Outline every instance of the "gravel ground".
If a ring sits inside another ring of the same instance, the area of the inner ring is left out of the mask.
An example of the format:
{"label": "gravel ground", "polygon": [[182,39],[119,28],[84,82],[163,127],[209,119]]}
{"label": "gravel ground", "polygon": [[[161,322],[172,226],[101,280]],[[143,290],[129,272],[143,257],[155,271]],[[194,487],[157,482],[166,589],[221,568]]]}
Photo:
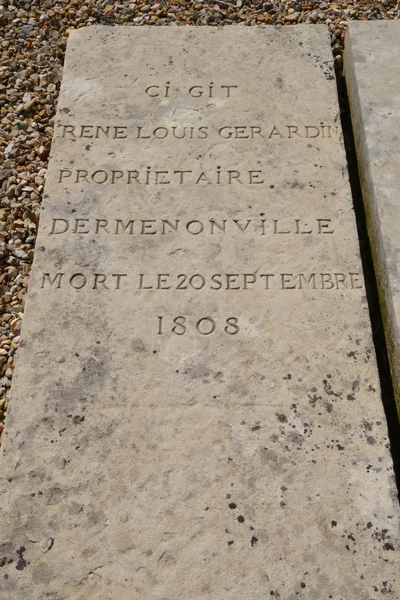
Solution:
{"label": "gravel ground", "polygon": [[223,0],[207,1],[161,0],[155,1],[125,0],[118,2],[111,0],[33,0],[0,0],[0,290],[1,305],[0,316],[0,436],[3,429],[19,340],[25,295],[33,256],[41,202],[52,136],[54,115],[62,73],[62,68],[68,35],[71,30],[92,24],[145,26],[222,25],[242,25],[246,26],[269,25],[294,26],[299,23],[314,24],[323,23],[329,26],[337,70],[341,72],[343,44],[348,20],[400,19],[400,3],[392,0],[373,1],[369,0],[328,2],[319,0],[299,0],[291,2],[252,0]]}

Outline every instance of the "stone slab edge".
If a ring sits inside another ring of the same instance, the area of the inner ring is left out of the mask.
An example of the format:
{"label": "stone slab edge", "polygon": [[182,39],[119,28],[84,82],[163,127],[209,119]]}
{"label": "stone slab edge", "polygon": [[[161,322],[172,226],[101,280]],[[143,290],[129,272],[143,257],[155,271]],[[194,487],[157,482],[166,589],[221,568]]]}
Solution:
{"label": "stone slab edge", "polygon": [[376,193],[370,165],[371,165],[364,123],[365,118],[355,68],[355,60],[351,41],[352,29],[351,22],[345,39],[344,62],[344,72],[350,109],[352,126],[356,150],[357,160],[368,231],[374,266],[388,352],[391,372],[398,415],[400,420],[400,346],[395,340],[399,340],[400,333],[399,326],[390,290],[390,283],[385,248],[380,223]]}

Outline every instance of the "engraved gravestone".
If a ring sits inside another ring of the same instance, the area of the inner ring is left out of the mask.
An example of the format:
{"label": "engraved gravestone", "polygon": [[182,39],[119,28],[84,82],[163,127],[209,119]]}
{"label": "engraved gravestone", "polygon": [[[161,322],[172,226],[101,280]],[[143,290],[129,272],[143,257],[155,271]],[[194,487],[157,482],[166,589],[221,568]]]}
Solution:
{"label": "engraved gravestone", "polygon": [[344,56],[345,73],[353,123],[359,169],[371,243],[376,272],[392,374],[399,415],[400,411],[400,275],[399,268],[400,246],[400,214],[398,197],[400,188],[399,163],[400,109],[400,22],[356,22],[349,25]]}
{"label": "engraved gravestone", "polygon": [[253,599],[361,600],[399,594],[399,511],[379,385],[341,131],[327,28],[165,28],[91,27],[73,33],[69,42],[40,227],[2,461],[1,538],[2,589],[9,600],[102,600]]}

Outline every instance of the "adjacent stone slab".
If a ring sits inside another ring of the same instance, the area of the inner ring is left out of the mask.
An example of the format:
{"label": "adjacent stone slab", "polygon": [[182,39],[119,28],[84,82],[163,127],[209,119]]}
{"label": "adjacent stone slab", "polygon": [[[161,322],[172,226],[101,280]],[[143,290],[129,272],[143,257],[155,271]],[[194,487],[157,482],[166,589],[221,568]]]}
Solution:
{"label": "adjacent stone slab", "polygon": [[103,600],[254,599],[357,600],[399,595],[399,511],[381,399],[341,132],[328,32],[325,27],[267,28],[92,28],[73,32],[69,44],[44,202],[2,463],[1,534],[2,591],[9,600]]}
{"label": "adjacent stone slab", "polygon": [[399,201],[400,185],[399,163],[400,118],[400,22],[351,22],[347,33],[344,60],[346,78],[357,151],[357,155],[373,255],[376,271],[396,397],[400,414],[400,209]]}

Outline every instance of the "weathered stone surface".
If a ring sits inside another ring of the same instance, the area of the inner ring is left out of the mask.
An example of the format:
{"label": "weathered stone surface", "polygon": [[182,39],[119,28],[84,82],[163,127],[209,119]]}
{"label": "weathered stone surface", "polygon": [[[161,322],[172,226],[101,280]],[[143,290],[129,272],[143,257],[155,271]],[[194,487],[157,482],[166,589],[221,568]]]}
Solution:
{"label": "weathered stone surface", "polygon": [[345,59],[345,71],[357,151],[360,175],[379,290],[398,409],[400,414],[400,213],[399,201],[400,181],[399,165],[400,115],[400,23],[396,22],[351,22],[346,38]]}
{"label": "weathered stone surface", "polygon": [[36,254],[2,462],[1,533],[2,588],[7,599],[98,600],[256,599],[357,600],[399,595],[399,510],[382,406],[339,120],[328,33],[324,27],[275,29],[205,28],[150,29],[93,27],[73,33],[69,45]]}

